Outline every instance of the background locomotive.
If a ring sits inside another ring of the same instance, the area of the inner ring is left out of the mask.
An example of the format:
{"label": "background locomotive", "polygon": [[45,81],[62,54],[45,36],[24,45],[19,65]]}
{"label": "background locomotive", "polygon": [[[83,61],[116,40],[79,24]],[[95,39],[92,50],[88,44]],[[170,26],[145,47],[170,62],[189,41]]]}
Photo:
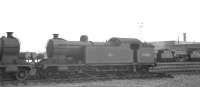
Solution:
{"label": "background locomotive", "polygon": [[[199,62],[200,60],[200,44],[198,43],[189,43],[185,42],[183,43],[179,43],[175,41],[165,41],[161,42],[155,42],[158,44],[153,43],[153,44],[155,47],[155,52],[157,56],[157,61],[160,62],[182,62],[186,61],[193,62]],[[163,44],[165,45],[162,45]]]}
{"label": "background locomotive", "polygon": [[79,73],[83,74],[100,73],[108,73],[113,72],[111,73],[128,72],[148,72],[149,67],[151,67],[155,65],[154,51],[154,47],[151,45],[144,43],[137,39],[131,38],[112,38],[106,42],[96,42],[88,41],[88,37],[85,35],[80,36],[80,41],[68,41],[64,39],[58,37],[58,34],[54,34],[54,37],[48,41],[46,49],[46,54],[47,52],[48,59],[42,61],[39,65],[42,65],[42,75],[46,75],[46,77],[55,78],[59,77],[58,78],[62,77],[69,76]]}
{"label": "background locomotive", "polygon": [[14,77],[19,80],[23,80],[27,78],[29,73],[30,72],[32,68],[31,68],[32,66],[27,63],[23,60],[19,58],[20,49],[20,45],[19,40],[12,35],[14,33],[12,32],[7,32],[7,37],[4,37],[4,35],[1,39],[0,37],[0,74],[2,78],[7,77],[7,76]]}
{"label": "background locomotive", "polygon": [[183,41],[164,41],[150,42],[155,46],[155,50],[154,48],[156,55],[157,53],[157,61],[160,62],[181,62],[188,61],[193,62],[197,61],[196,62],[200,61],[200,43],[198,42],[190,42],[186,40],[186,33],[183,33]]}
{"label": "background locomotive", "polygon": [[167,62],[180,61],[178,62],[185,61],[189,61],[196,62],[200,61],[200,45],[196,44],[180,44],[182,45],[178,44],[180,45],[175,45],[168,47],[170,48],[162,49],[158,50],[157,56],[157,60],[161,62]]}

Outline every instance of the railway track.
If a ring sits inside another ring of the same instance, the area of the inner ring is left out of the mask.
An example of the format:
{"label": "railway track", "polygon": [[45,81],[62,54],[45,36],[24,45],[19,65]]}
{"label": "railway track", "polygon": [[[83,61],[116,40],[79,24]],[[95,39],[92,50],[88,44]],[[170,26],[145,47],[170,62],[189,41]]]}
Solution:
{"label": "railway track", "polygon": [[84,76],[74,77],[62,79],[47,79],[31,80],[20,81],[12,80],[1,81],[1,85],[11,84],[14,85],[22,84],[24,85],[35,84],[39,84],[43,83],[41,84],[56,83],[79,83],[93,81],[105,81],[109,80],[122,79],[131,79],[146,78],[164,78],[162,77],[167,78],[165,77],[170,78],[172,78],[172,76],[161,73],[154,73],[150,72],[152,73],[129,73],[123,74],[125,73],[117,74],[113,74],[99,75],[95,75],[86,77]]}
{"label": "railway track", "polygon": [[129,79],[146,78],[163,78],[161,77],[167,78],[165,77],[170,78],[174,77],[170,75],[175,74],[180,73],[178,74],[185,73],[190,74],[195,72],[200,73],[200,62],[172,62],[166,63],[168,62],[164,62],[162,63],[157,63],[157,66],[155,67],[150,68],[150,72],[146,73],[145,72],[139,73],[135,73],[131,72],[124,74],[126,73],[121,73],[115,74],[109,73],[104,75],[100,74],[96,74],[89,76],[77,76],[68,78],[56,79],[45,79],[33,80],[35,79],[23,81],[9,80],[5,81],[1,80],[1,85],[8,84],[14,84],[12,85],[23,84],[25,85],[30,84],[36,84],[40,83],[44,84],[53,83],[78,83],[92,81],[101,81],[117,79]]}
{"label": "railway track", "polygon": [[150,68],[150,72],[192,72],[195,71],[193,72],[200,71],[200,62],[172,62],[166,63],[168,62],[164,62],[162,63],[157,63],[157,66],[155,67]]}
{"label": "railway track", "polygon": [[157,63],[157,66],[155,67],[150,68],[150,72],[146,73],[145,72],[139,73],[135,73],[131,72],[127,73],[118,73],[116,74],[108,73],[104,75],[100,74],[96,74],[88,76],[77,76],[68,78],[56,79],[45,79],[33,80],[35,79],[23,81],[9,80],[2,80],[2,77],[0,77],[1,81],[1,84],[16,84],[20,83],[24,84],[35,83],[41,83],[39,82],[45,83],[54,82],[58,83],[62,82],[75,83],[73,82],[77,83],[91,81],[111,80],[114,79],[127,79],[144,78],[157,78],[168,77],[172,78],[171,74],[178,73],[186,73],[184,72],[190,73],[190,74],[195,72],[200,73],[200,62],[172,62],[166,63],[168,62],[165,62],[161,63]]}

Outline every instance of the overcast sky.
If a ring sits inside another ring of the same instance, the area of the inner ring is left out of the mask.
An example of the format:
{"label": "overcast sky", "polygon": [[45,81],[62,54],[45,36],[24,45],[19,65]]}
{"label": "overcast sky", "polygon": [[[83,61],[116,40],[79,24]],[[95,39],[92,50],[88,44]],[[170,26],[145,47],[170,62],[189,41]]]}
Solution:
{"label": "overcast sky", "polygon": [[182,40],[182,32],[187,32],[187,41],[200,41],[200,35],[198,30],[200,29],[200,4],[199,0],[0,0],[0,36],[5,35],[7,31],[15,32],[14,35],[20,40],[21,44],[21,51],[34,51],[38,52],[45,51],[46,44],[48,39],[52,38],[52,33],[58,33],[63,38],[69,40],[79,40],[80,35],[84,34],[89,36],[89,40],[94,41],[103,41],[107,40],[112,37],[119,37],[138,38],[144,41],[153,41],[176,40],[180,35],[180,40]]}

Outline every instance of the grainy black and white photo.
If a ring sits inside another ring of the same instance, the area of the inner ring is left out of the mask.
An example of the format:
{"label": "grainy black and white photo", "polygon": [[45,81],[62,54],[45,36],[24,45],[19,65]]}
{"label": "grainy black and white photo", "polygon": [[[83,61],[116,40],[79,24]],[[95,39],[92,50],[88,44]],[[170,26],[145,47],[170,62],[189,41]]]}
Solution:
{"label": "grainy black and white photo", "polygon": [[0,87],[200,87],[200,36],[199,32],[200,26],[200,2],[197,0],[1,0],[0,3]]}

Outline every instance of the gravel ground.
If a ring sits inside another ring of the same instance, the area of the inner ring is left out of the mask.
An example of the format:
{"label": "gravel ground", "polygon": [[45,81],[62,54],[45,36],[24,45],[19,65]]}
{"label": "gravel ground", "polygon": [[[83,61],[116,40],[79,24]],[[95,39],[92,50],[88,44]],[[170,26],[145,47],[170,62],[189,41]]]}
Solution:
{"label": "gravel ground", "polygon": [[8,84],[2,86],[1,84],[0,87],[200,87],[200,75],[177,75],[173,78],[169,78],[153,79],[139,79],[125,80],[121,80],[103,81],[93,82],[75,83],[43,83],[36,83],[38,84],[32,83],[28,83],[28,85],[20,84],[16,85]]}

